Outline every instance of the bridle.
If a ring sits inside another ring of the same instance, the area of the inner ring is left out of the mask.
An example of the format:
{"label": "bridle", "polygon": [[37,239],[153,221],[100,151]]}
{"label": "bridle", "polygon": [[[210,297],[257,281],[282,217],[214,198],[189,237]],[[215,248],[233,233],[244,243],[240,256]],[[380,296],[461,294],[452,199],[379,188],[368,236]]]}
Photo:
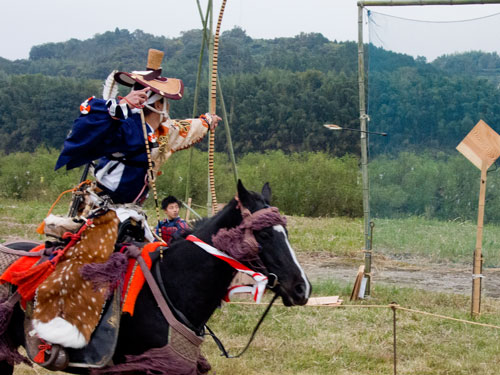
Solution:
{"label": "bridle", "polygon": [[[192,235],[188,235],[185,239],[194,243],[211,254],[225,261],[234,268],[251,276],[255,279],[257,283],[253,288],[254,300],[259,301],[266,287],[272,290],[280,284],[276,274],[267,272],[268,276],[262,274],[251,270],[230,256],[223,256],[220,251],[230,246],[235,246],[235,240],[241,243],[239,250],[249,250],[253,253],[252,257],[258,258],[258,254],[260,247],[253,233],[254,230],[260,230],[267,227],[275,225],[286,225],[286,219],[279,214],[279,210],[275,207],[268,206],[252,213],[242,205],[241,201],[236,197],[237,204],[236,208],[239,209],[242,215],[242,223],[235,228],[227,229],[220,229],[216,235],[212,236],[213,247]],[[273,297],[266,308],[253,330],[251,335],[245,347],[236,355],[231,355],[225,348],[222,342],[210,328],[205,324],[204,327],[209,333],[205,335],[211,336],[220,350],[223,356],[227,358],[238,358],[244,354],[254,339],[259,328],[279,295],[275,292]],[[175,308],[168,297],[164,288],[158,260],[156,263],[156,277],[160,287],[163,297],[180,318],[182,319],[187,327],[200,333],[203,329],[197,330],[187,319],[182,313]],[[252,287],[246,287],[247,291]],[[272,283],[267,282],[271,279]]]}
{"label": "bridle", "polygon": [[241,212],[242,222],[236,227],[227,229],[223,228],[219,230],[216,234],[212,236],[212,242],[214,247],[226,253],[240,261],[252,262],[259,259],[260,246],[254,235],[254,231],[259,231],[267,227],[271,227],[275,225],[281,225],[286,226],[286,218],[281,215],[277,207],[266,206],[252,213],[248,208],[244,207],[238,197],[234,197],[237,203],[236,208]]}
{"label": "bridle", "polygon": [[[222,342],[208,325],[205,325],[199,329],[192,324],[182,312],[175,308],[167,294],[163,284],[164,284],[159,265],[161,261],[157,260],[156,262],[155,269],[156,282],[166,303],[169,307],[179,318],[178,322],[183,324],[190,330],[200,336],[206,335],[211,336],[221,352],[226,358],[237,358],[243,355],[247,350],[254,339],[258,330],[271,308],[273,304],[278,297],[278,293],[275,293],[253,330],[251,335],[245,347],[236,355],[232,355],[227,351]],[[205,334],[205,328],[209,332]],[[172,322],[166,320],[170,323]]]}

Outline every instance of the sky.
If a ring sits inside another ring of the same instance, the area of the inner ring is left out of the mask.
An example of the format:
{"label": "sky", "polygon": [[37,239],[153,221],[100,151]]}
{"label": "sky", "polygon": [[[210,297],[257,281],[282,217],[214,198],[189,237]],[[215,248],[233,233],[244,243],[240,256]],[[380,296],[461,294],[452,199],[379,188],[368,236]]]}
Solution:
{"label": "sky", "polygon": [[[201,27],[200,17],[196,0],[149,0],[145,1],[129,0],[112,1],[106,0],[88,0],[84,1],[66,0],[0,0],[2,12],[2,20],[0,24],[0,57],[11,60],[28,58],[32,46],[46,43],[67,41],[72,38],[83,40],[116,28],[132,30],[139,29],[156,36],[178,37],[182,31]],[[260,38],[291,37],[303,32],[316,32],[321,33],[330,40],[345,41],[355,41],[358,37],[358,9],[356,0],[227,0],[222,26],[222,31],[238,26],[242,27],[251,38]],[[496,5],[482,5],[378,7],[367,7],[373,11],[405,18],[439,21],[461,20],[480,17],[500,12],[500,4]],[[416,43],[415,49],[407,53],[421,55],[432,59],[437,56],[435,51],[448,42],[439,42],[435,41]],[[499,32],[491,32],[488,25],[485,36],[477,36],[488,46],[493,46],[500,53]],[[214,0],[214,13],[218,14],[222,0]],[[209,0],[200,0],[204,12]],[[392,32],[392,38],[398,35],[399,29]],[[478,41],[472,41],[470,48],[474,48]],[[474,29],[469,33],[476,34]],[[461,36],[454,39],[465,39]]]}

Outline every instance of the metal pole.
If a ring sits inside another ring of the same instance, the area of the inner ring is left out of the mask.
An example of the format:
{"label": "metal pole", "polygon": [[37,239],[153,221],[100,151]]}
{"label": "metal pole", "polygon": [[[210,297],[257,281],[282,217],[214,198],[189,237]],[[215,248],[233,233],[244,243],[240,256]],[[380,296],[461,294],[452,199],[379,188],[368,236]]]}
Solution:
{"label": "metal pole", "polygon": [[371,0],[364,1],[358,1],[358,7],[379,6],[404,6],[427,5],[468,5],[491,4],[500,4],[500,0],[481,0],[477,1],[471,0],[394,0],[396,1],[390,0],[381,1]]}
{"label": "metal pole", "polygon": [[[198,9],[199,11],[203,27],[202,42],[200,50],[198,66],[196,83],[194,95],[192,118],[196,116],[198,111],[197,108],[198,102],[201,77],[202,66],[204,54],[205,46],[208,45],[206,40],[207,36],[207,27],[208,17],[210,13],[209,9],[211,1],[208,2],[206,14],[204,17],[200,5],[199,0],[197,0]],[[188,171],[186,184],[185,199],[183,200],[187,201],[190,197],[190,194],[192,165],[193,159],[194,147],[191,147],[189,151],[188,167]]]}
{"label": "metal pole", "polygon": [[364,55],[363,32],[363,6],[358,4],[358,73],[359,95],[359,103],[361,139],[361,168],[362,172],[364,225],[365,272],[364,277],[366,280],[365,295],[370,296],[370,285],[371,255],[368,251],[371,247],[370,240],[370,216],[369,193],[368,166],[367,133],[366,135],[367,127],[366,103],[365,94],[365,78]]}

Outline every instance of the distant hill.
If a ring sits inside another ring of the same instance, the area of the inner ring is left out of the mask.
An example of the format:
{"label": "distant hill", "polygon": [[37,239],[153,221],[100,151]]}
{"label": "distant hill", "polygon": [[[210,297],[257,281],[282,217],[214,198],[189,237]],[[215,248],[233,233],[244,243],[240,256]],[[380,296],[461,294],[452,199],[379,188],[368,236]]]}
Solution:
{"label": "distant hill", "polygon": [[496,52],[492,53],[488,53],[477,51],[472,51],[463,53],[448,55],[444,55],[434,60],[431,64],[451,74],[462,75],[472,75],[488,79],[499,87],[500,87],[500,57]]}
{"label": "distant hill", "polygon": [[[301,34],[290,38],[252,39],[239,27],[221,34],[219,57],[219,71],[230,122],[235,151],[239,154],[255,151],[279,149],[289,152],[325,150],[334,155],[359,154],[359,134],[344,132],[333,134],[321,126],[328,121],[355,128],[359,126],[357,43],[330,41],[319,33]],[[79,103],[92,95],[101,96],[100,88],[104,79],[114,69],[129,71],[145,68],[148,48],[156,48],[165,51],[163,67],[164,75],[181,78],[186,86],[184,100],[172,103],[172,117],[191,117],[198,62],[202,38],[202,30],[189,30],[174,38],[159,37],[136,30],[115,29],[86,40],[73,39],[60,43],[49,43],[33,47],[28,59],[12,61],[0,58],[0,152],[29,151],[39,146],[59,148],[78,113]],[[499,60],[497,55],[478,52],[440,57],[430,64],[422,60],[376,48],[368,48],[367,58],[370,68],[366,78],[370,92],[368,103],[372,126],[392,134],[374,146],[373,151],[390,150],[394,152],[409,145],[418,148],[439,148],[456,144],[480,117],[493,126],[500,126],[500,106],[498,82]],[[207,59],[205,55],[199,112],[205,112],[207,107]],[[217,147],[221,150],[225,147],[224,129],[219,127]]]}

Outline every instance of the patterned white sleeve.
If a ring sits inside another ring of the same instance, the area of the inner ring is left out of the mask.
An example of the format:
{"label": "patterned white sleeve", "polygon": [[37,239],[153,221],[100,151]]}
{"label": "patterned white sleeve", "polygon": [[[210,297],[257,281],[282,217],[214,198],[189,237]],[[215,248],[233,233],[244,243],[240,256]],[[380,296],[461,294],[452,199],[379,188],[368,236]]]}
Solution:
{"label": "patterned white sleeve", "polygon": [[168,119],[161,124],[164,129],[165,136],[160,136],[158,140],[159,147],[152,150],[152,155],[154,163],[154,169],[157,173],[164,162],[175,152],[184,149],[188,148],[201,141],[208,132],[209,124],[204,115],[197,119],[177,120]]}
{"label": "patterned white sleeve", "polygon": [[114,98],[110,98],[106,103],[110,116],[114,118],[127,119],[128,117],[128,107],[126,103],[119,104]]}

